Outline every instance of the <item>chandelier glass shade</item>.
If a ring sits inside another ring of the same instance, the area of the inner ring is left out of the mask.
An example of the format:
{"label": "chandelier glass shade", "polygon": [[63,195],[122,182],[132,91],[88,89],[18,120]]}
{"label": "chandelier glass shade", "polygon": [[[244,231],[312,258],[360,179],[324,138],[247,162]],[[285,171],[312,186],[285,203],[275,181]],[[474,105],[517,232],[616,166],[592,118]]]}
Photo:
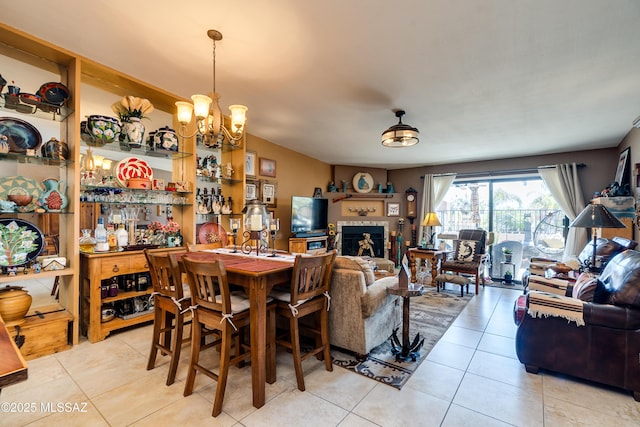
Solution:
{"label": "chandelier glass shade", "polygon": [[[202,137],[204,145],[210,146],[222,144],[225,139],[234,146],[243,136],[246,120],[247,107],[242,105],[233,105],[229,107],[231,114],[231,124],[229,130],[224,124],[224,118],[219,103],[220,96],[216,91],[215,87],[216,41],[222,40],[222,34],[215,30],[210,30],[206,33],[213,43],[213,65],[212,69],[213,81],[212,97],[206,95],[196,94],[191,96],[192,102],[180,101],[176,102],[178,120],[181,125],[178,133],[184,138],[190,138],[197,135]],[[194,115],[196,120],[196,126],[194,133],[188,134],[187,127]]]}
{"label": "chandelier glass shade", "polygon": [[396,148],[413,146],[419,142],[419,133],[418,129],[409,125],[402,123],[402,117],[406,112],[403,110],[396,110],[394,115],[399,119],[398,123],[390,127],[382,133],[382,145],[388,147]]}

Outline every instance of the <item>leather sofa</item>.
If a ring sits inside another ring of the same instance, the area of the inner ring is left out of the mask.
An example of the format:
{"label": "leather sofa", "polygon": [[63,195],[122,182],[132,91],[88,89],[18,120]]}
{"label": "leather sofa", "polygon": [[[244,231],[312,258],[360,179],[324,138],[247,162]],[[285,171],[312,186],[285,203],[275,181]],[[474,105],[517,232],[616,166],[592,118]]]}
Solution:
{"label": "leather sofa", "polygon": [[[640,251],[627,250],[613,257],[607,264],[599,277],[594,277],[588,285],[576,284],[572,296],[554,295],[552,300],[557,304],[567,303],[576,304],[575,295],[593,296],[593,301],[581,301],[584,325],[553,315],[540,315],[531,308],[538,291],[532,291],[519,298],[514,309],[517,330],[515,343],[517,356],[528,372],[536,373],[541,369],[562,373],[631,391],[635,400],[640,401]],[[580,287],[594,286],[594,292],[580,292]],[[548,296],[552,294],[541,293]]]}
{"label": "leather sofa", "polygon": [[329,312],[330,342],[332,346],[351,351],[357,355],[365,355],[390,337],[395,327],[400,324],[400,317],[401,309],[397,296],[388,295],[386,289],[398,283],[398,277],[394,275],[381,278],[376,278],[374,271],[375,266],[373,262],[364,258],[349,256],[338,256],[334,262],[330,292],[330,308]]}

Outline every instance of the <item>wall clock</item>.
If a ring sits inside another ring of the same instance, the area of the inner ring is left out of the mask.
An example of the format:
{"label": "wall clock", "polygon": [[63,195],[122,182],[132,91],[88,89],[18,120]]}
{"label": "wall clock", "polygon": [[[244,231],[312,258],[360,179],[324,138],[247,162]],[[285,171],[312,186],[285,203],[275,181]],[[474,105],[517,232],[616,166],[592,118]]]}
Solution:
{"label": "wall clock", "polygon": [[417,217],[417,191],[410,187],[405,193],[405,197],[407,209],[406,217],[412,220]]}

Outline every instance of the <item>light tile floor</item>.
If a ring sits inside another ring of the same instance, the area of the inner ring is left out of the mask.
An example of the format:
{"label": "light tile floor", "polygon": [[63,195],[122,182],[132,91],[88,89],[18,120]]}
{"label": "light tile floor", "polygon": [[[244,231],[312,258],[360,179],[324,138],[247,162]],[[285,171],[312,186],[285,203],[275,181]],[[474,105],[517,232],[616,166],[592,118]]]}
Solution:
{"label": "light tile floor", "polygon": [[[279,426],[502,426],[506,425],[529,426],[640,426],[640,403],[634,401],[630,394],[554,374],[528,375],[515,356],[512,308],[518,291],[487,287],[469,303],[401,391],[337,367],[331,372],[325,371],[323,364],[314,358],[305,362],[306,392],[298,392],[289,353],[278,352],[278,380],[266,388],[267,402],[262,409],[252,407],[250,369],[231,369],[222,414],[216,418],[211,417],[215,383],[199,374],[194,393],[187,398],[182,395],[187,365],[188,347],[181,358],[176,383],[168,387],[164,385],[168,367],[166,358],[161,358],[155,370],[145,371],[151,330],[149,326],[112,335],[103,342],[92,344],[85,341],[68,351],[29,362],[29,381],[6,388],[0,395],[0,426],[156,426],[160,425]],[[22,413],[6,413],[6,403]],[[57,408],[57,402],[67,403],[72,406]],[[68,412],[64,410],[84,410],[84,412]]]}

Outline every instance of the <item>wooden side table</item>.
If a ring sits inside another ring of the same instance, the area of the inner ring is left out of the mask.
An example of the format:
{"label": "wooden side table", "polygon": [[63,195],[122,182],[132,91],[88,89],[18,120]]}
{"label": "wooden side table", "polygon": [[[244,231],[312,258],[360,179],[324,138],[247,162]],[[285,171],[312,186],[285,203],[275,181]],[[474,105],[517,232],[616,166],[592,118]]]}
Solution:
{"label": "wooden side table", "polygon": [[435,282],[435,278],[438,273],[440,262],[445,259],[449,251],[414,248],[410,248],[408,251],[409,265],[411,273],[410,280],[411,283],[415,283],[417,279],[416,272],[416,259],[420,258],[429,260],[431,264],[431,270],[432,286]]}
{"label": "wooden side table", "polygon": [[403,298],[402,336],[402,342],[398,339],[397,334],[398,328],[394,329],[391,339],[392,351],[396,356],[396,361],[416,361],[424,341],[418,332],[412,341],[410,341],[409,333],[410,321],[410,297],[419,296],[423,294],[423,286],[409,283],[409,272],[406,271],[406,266],[402,266],[398,276],[399,281],[397,285],[387,288],[387,294],[396,295]]}

